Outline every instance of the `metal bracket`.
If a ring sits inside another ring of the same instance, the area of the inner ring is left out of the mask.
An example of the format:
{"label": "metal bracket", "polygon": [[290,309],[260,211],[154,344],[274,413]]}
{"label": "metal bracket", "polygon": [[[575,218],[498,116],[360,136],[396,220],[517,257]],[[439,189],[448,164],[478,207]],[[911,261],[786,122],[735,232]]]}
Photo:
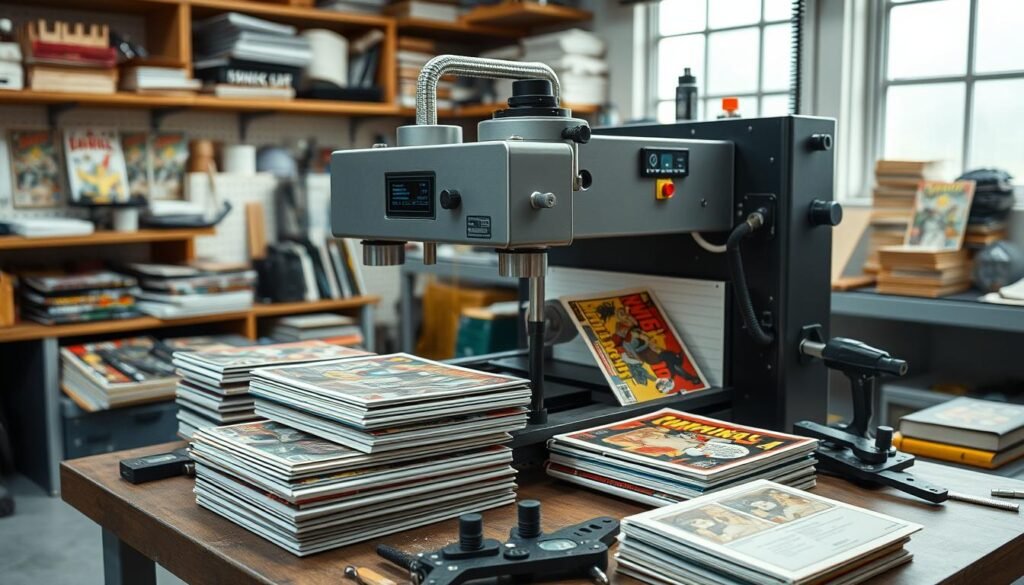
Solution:
{"label": "metal bracket", "polygon": [[239,129],[239,138],[240,142],[246,142],[248,138],[248,132],[250,124],[257,119],[266,117],[275,114],[276,112],[269,110],[263,111],[241,112],[238,115]]}
{"label": "metal bracket", "polygon": [[78,102],[67,102],[65,103],[58,103],[48,104],[46,107],[47,122],[49,127],[54,130],[57,127],[60,115],[78,106]]}
{"label": "metal bracket", "polygon": [[185,110],[185,108],[181,106],[155,108],[150,111],[150,128],[152,132],[157,132],[160,130],[165,118],[169,115]]}

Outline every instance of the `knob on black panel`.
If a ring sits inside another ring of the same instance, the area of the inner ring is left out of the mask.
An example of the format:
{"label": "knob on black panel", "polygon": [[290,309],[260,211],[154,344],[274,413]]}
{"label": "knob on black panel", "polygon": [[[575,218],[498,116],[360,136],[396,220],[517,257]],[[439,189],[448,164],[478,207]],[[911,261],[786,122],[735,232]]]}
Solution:
{"label": "knob on black panel", "polygon": [[885,426],[877,426],[875,433],[875,445],[878,450],[883,451],[887,451],[891,448],[894,431],[893,427]]}
{"label": "knob on black panel", "polygon": [[441,191],[439,196],[440,204],[443,209],[450,210],[457,209],[461,203],[461,194],[456,190],[450,190],[446,189]]}
{"label": "knob on black panel", "polygon": [[518,503],[518,532],[520,537],[525,538],[535,538],[541,534],[541,515],[540,502],[535,500],[525,500]]}
{"label": "knob on black panel", "polygon": [[832,201],[815,199],[810,204],[808,217],[811,225],[817,226],[821,225],[836,226],[841,222],[843,215],[842,207],[838,202]]}
{"label": "knob on black panel", "polygon": [[480,514],[473,513],[469,514],[465,514],[459,517],[459,544],[461,549],[465,551],[480,550],[483,546],[482,517]]}

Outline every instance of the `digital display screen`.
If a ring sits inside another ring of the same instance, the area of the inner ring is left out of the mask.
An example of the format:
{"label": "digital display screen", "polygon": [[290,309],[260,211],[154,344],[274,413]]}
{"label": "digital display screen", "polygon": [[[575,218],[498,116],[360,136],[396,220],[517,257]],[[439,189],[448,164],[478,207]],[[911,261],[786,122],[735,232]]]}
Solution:
{"label": "digital display screen", "polygon": [[645,148],[640,149],[640,174],[644,177],[683,177],[688,176],[689,166],[689,149]]}
{"label": "digital display screen", "polygon": [[433,172],[417,172],[415,173],[389,173],[385,174],[386,186],[386,217],[391,218],[426,218],[433,219],[435,215],[435,176]]}

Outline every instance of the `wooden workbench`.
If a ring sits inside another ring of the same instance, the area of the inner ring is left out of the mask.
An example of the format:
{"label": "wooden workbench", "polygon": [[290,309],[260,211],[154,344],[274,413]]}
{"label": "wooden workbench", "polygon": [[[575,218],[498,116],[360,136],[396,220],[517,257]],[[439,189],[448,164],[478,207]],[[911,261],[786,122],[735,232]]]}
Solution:
{"label": "wooden workbench", "polygon": [[[399,580],[402,574],[374,555],[375,544],[384,542],[415,552],[436,548],[456,538],[456,521],[449,521],[301,559],[195,504],[192,479],[181,477],[135,486],[119,479],[118,463],[121,459],[169,451],[182,446],[181,442],[63,462],[61,469],[61,491],[63,499],[102,526],[107,584],[149,585],[155,582],[154,561],[192,585],[217,584],[246,585],[252,584],[335,585],[346,583],[341,574],[347,564],[372,567]],[[834,478],[820,477],[815,493],[922,524],[925,529],[914,535],[907,547],[914,555],[914,560],[869,582],[873,585],[925,585],[931,583],[952,583],[998,585],[1024,575],[1024,516],[955,501],[936,507],[889,489],[866,490]],[[542,501],[544,528],[554,529],[603,514],[620,518],[646,509],[638,505],[529,473],[521,475],[518,496]],[[1024,489],[1024,482],[921,462],[913,471],[931,482],[960,492],[984,495],[995,486]],[[515,521],[514,505],[484,513],[486,537],[503,538]],[[612,575],[612,582],[621,585],[638,583],[631,579]],[[570,585],[584,585],[582,579]]]}

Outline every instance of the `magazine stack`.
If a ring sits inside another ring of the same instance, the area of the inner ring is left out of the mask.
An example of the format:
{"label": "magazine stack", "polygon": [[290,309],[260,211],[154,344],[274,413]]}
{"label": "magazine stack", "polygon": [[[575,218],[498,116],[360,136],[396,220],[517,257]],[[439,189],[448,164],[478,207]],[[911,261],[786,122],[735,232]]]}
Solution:
{"label": "magazine stack", "polygon": [[253,305],[256,280],[256,272],[244,265],[220,263],[197,260],[187,265],[139,263],[132,264],[128,267],[139,276],[142,291],[139,295],[139,309],[147,314],[163,319],[171,319],[248,310]]}
{"label": "magazine stack", "polygon": [[550,458],[546,465],[547,474],[557,478],[653,506],[663,506],[729,488],[738,484],[764,478],[802,489],[813,487],[816,481],[814,452],[818,440],[744,426],[670,409],[663,409],[657,412],[611,424],[553,437],[549,442]]}
{"label": "magazine stack", "polygon": [[197,461],[197,502],[300,556],[507,504],[516,500],[511,450],[501,444],[511,439],[509,432],[525,427],[530,393],[526,380],[455,367],[399,353],[282,367],[262,368],[253,372],[251,390],[256,399],[256,414],[272,420],[199,431],[193,445]]}
{"label": "magazine stack", "polygon": [[819,584],[850,585],[862,582],[911,560],[912,554],[904,548],[911,535],[921,529],[919,525],[765,480],[758,480],[714,494],[624,518],[617,558],[617,572],[654,585],[676,585],[682,583],[699,583],[703,585],[774,585]]}
{"label": "magazine stack", "polygon": [[188,438],[199,428],[256,420],[253,400],[249,393],[250,372],[259,367],[294,364],[367,355],[362,351],[317,341],[302,342],[242,347],[228,347],[196,352],[180,351],[174,353],[173,362],[182,378],[177,387],[176,394],[178,406],[179,435]]}
{"label": "magazine stack", "polygon": [[1024,457],[1024,405],[965,397],[960,397],[904,416],[900,419],[899,432],[894,439],[894,445],[900,450],[923,457],[989,469],[994,469]]}
{"label": "magazine stack", "polygon": [[125,339],[72,345],[61,348],[62,386],[65,393],[84,410],[91,412],[157,400],[168,400],[173,397],[178,379],[171,364],[153,351],[157,343],[152,337],[141,336]]}
{"label": "magazine stack", "polygon": [[108,271],[95,271],[81,274],[25,277],[22,281],[21,296],[22,303],[21,316],[48,325],[74,323],[90,321],[131,318],[139,315],[136,306],[136,296],[139,292],[136,280],[132,277]]}

